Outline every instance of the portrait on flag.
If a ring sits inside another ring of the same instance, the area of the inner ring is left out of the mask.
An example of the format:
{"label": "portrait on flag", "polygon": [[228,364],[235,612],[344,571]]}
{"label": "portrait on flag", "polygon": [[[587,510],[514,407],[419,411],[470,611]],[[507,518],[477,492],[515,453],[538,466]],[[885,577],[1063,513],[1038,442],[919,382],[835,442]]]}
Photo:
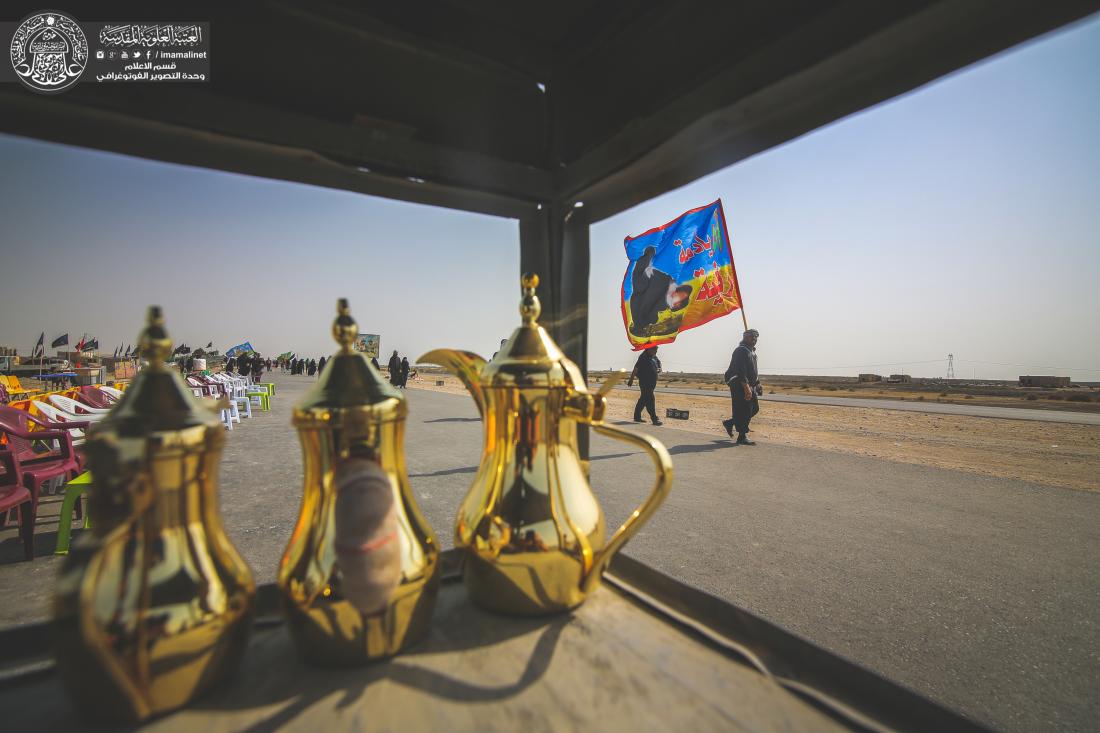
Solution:
{"label": "portrait on flag", "polygon": [[368,358],[372,357],[377,358],[380,354],[380,335],[376,334],[360,334],[357,339],[354,345],[355,350],[364,353]]}
{"label": "portrait on flag", "polygon": [[672,342],[680,332],[693,328],[730,313],[742,306],[722,204],[719,200],[709,205],[688,211],[667,224],[623,240],[629,262],[622,285],[621,308],[628,339],[634,351]]}

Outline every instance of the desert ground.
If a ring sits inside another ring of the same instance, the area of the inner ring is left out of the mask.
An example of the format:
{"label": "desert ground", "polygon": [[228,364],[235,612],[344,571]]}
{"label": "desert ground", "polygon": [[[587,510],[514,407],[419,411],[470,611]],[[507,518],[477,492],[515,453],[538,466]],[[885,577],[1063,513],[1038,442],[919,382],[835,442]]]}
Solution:
{"label": "desert ground", "polygon": [[[836,398],[846,397],[872,399],[924,401],[938,403],[1055,410],[1100,413],[1100,388],[1094,383],[1078,383],[1062,388],[1024,388],[1010,381],[916,378],[906,383],[892,383],[885,381],[863,383],[852,377],[762,374],[761,380],[769,394],[803,395]],[[726,389],[719,374],[666,372],[661,375],[658,387],[712,390],[724,393]],[[593,370],[588,373],[594,382],[603,381],[611,372]]]}
{"label": "desert ground", "polygon": [[[1086,491],[1100,491],[1100,426],[989,419],[985,418],[772,402],[764,401],[752,425],[754,440],[878,458],[903,463],[964,471],[992,477],[1009,478]],[[726,437],[720,421],[730,416],[729,393],[716,391],[715,397],[661,393],[667,382],[658,385],[657,410],[666,427]],[[446,374],[423,372],[415,387],[454,393],[466,393],[458,379]],[[610,419],[616,421],[632,420],[635,397],[613,391],[609,397]],[[993,396],[974,402],[1009,407],[1034,406],[1036,402]],[[689,420],[665,419],[666,407],[689,410]],[[819,387],[815,389],[790,389],[788,393],[839,395]],[[905,395],[907,391],[879,390],[894,400]],[[671,382],[671,386],[700,387],[699,382]],[[874,390],[861,390],[852,396],[874,397]]]}

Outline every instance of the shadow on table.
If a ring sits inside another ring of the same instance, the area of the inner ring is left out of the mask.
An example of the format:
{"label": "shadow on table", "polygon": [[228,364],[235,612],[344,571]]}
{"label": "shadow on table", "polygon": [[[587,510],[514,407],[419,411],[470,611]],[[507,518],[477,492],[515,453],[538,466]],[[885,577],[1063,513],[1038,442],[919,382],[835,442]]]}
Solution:
{"label": "shadow on table", "polygon": [[422,421],[425,423],[436,423],[459,422],[481,422],[481,417],[444,417],[442,418],[438,418]]}
{"label": "shadow on table", "polygon": [[428,473],[413,473],[409,474],[409,479],[447,476],[452,475],[474,473],[478,470],[478,466],[463,466],[465,467],[450,468]]}
{"label": "shadow on table", "polygon": [[[284,626],[264,633],[267,638],[253,641],[241,672],[227,688],[189,707],[208,710],[241,711],[251,708],[260,710],[285,701],[281,709],[241,729],[254,733],[281,729],[315,704],[338,692],[337,710],[354,706],[373,684],[390,681],[440,699],[462,703],[499,702],[518,695],[542,678],[549,668],[562,631],[573,617],[569,614],[548,618],[520,618],[495,616],[475,608],[463,591],[442,593],[428,637],[391,660],[349,669],[330,669],[311,666],[301,660]],[[538,636],[515,682],[493,686],[485,685],[440,671],[441,654],[453,655],[454,663],[448,666],[477,670],[489,668],[508,669],[514,664],[517,648],[490,650],[496,645],[536,632]],[[462,655],[486,653],[508,655],[500,664],[462,664]]]}

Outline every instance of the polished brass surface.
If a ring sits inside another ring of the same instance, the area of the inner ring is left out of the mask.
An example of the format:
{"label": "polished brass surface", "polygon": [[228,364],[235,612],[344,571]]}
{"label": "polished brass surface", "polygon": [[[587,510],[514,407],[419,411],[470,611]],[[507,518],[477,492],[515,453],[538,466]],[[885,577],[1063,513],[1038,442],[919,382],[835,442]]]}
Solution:
{"label": "polished brass surface", "polygon": [[[354,665],[393,655],[426,633],[438,591],[440,572],[438,541],[413,497],[405,465],[404,436],[407,407],[403,394],[389,384],[365,357],[351,349],[359,330],[348,310],[347,300],[340,300],[332,334],[341,347],[328,362],[316,385],[294,409],[293,422],[299,433],[304,459],[304,485],[300,515],[278,569],[278,582],[290,628],[301,654],[312,662],[332,666]],[[336,544],[335,518],[337,469],[342,459],[363,458],[376,462],[389,478],[393,488],[401,553],[401,579],[383,611],[366,615],[345,598]]]}
{"label": "polished brass surface", "polygon": [[[483,417],[485,443],[479,470],[459,510],[455,527],[456,546],[465,552],[464,579],[472,598],[480,605],[493,611],[529,615],[552,613],[576,607],[598,586],[603,569],[614,555],[657,509],[671,488],[673,472],[670,456],[658,440],[604,424],[606,394],[622,374],[610,378],[595,395],[587,390],[581,373],[537,323],[541,308],[535,292],[538,276],[523,276],[520,310],[523,322],[490,363],[469,352],[441,348],[419,357],[418,361],[440,364],[457,375],[473,396]],[[605,544],[605,516],[590,487],[577,445],[577,424],[589,424],[597,431],[645,450],[655,465],[656,481],[648,497]]]}
{"label": "polished brass surface", "polygon": [[152,307],[138,347],[147,364],[110,414],[91,428],[85,450],[95,478],[88,495],[93,532],[77,542],[61,568],[53,608],[57,660],[65,683],[81,710],[91,718],[134,722],[179,707],[223,680],[235,668],[246,646],[256,592],[251,572],[226,536],[218,509],[217,480],[225,430],[215,413],[197,401],[178,375],[163,364],[173,351],[159,308]]}

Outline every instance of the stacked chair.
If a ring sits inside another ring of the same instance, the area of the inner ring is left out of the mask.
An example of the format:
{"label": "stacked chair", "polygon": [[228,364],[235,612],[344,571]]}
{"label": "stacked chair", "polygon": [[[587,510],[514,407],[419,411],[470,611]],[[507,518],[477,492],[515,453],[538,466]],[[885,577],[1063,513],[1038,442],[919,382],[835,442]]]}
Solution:
{"label": "stacked chair", "polygon": [[37,502],[31,490],[24,485],[22,472],[13,452],[6,446],[0,446],[0,523],[4,522],[12,509],[18,512],[20,534],[24,547],[25,559],[32,560],[34,556],[33,534],[36,518]]}
{"label": "stacked chair", "polygon": [[0,375],[0,386],[7,394],[9,400],[20,400],[29,398],[41,393],[41,390],[28,388],[22,386],[17,376],[12,376]]}
{"label": "stacked chair", "polygon": [[[5,526],[10,514],[17,513],[26,559],[34,559],[33,534],[40,494],[54,483],[66,489],[60,517],[56,554],[67,554],[73,514],[89,523],[80,500],[92,477],[84,470],[80,447],[84,442],[86,428],[106,416],[123,395],[121,384],[85,386],[66,390],[47,392],[24,388],[15,378],[4,377],[0,386],[12,399],[8,405],[0,404],[0,527]],[[254,416],[253,407],[267,412],[274,394],[274,384],[257,384],[244,375],[219,374],[186,376],[186,381],[195,396],[204,399],[226,400],[227,406],[221,409],[221,418],[227,430]]]}
{"label": "stacked chair", "polygon": [[[227,430],[232,430],[234,423],[240,423],[241,416],[238,405],[235,401],[227,401],[228,407],[219,409],[219,416]],[[217,399],[220,397],[205,392],[203,388],[192,386],[191,390],[194,396],[200,399]]]}
{"label": "stacked chair", "polygon": [[[83,472],[83,461],[74,444],[71,428],[86,429],[88,422],[72,424],[64,426],[44,421],[25,412],[8,406],[0,406],[0,435],[5,440],[0,452],[4,455],[0,459],[4,472],[0,479],[0,521],[6,521],[10,509],[18,510],[26,560],[33,559],[33,530],[39,498],[43,488],[49,481],[68,482]],[[82,512],[78,504],[76,510],[78,517]],[[26,495],[18,489],[26,489]]]}

